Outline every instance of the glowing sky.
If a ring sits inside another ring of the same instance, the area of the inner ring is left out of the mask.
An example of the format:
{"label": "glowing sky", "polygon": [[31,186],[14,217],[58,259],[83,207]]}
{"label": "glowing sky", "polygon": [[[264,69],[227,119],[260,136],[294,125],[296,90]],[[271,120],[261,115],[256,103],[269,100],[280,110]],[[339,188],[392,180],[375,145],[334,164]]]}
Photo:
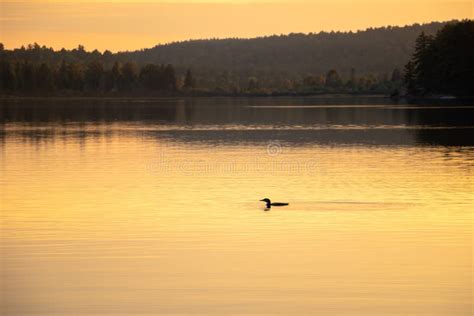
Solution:
{"label": "glowing sky", "polygon": [[25,44],[36,42],[59,49],[76,47],[80,43],[85,45],[87,49],[130,50],[153,46],[159,43],[200,38],[249,37],[296,32],[312,32],[338,30],[356,30],[374,26],[399,25],[456,19],[473,18],[473,0],[352,0],[264,1],[207,0],[203,1],[193,0],[174,1],[170,0],[140,0],[138,4],[128,0],[82,1],[33,1],[24,1],[0,0],[0,40],[7,48],[18,47]]}

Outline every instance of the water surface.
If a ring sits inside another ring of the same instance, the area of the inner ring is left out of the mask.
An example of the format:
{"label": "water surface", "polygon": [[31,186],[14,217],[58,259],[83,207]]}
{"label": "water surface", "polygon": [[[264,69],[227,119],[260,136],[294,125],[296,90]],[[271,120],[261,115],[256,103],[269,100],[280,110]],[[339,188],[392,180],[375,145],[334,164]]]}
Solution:
{"label": "water surface", "polygon": [[[7,315],[43,314],[48,315],[145,314],[180,315],[275,314],[288,315],[470,315],[472,311],[472,259],[474,188],[474,104],[467,102],[410,104],[378,98],[276,98],[234,99],[216,98],[212,99],[44,100],[3,101],[0,105],[1,269],[1,313]],[[268,197],[291,205],[266,211],[259,200]]]}

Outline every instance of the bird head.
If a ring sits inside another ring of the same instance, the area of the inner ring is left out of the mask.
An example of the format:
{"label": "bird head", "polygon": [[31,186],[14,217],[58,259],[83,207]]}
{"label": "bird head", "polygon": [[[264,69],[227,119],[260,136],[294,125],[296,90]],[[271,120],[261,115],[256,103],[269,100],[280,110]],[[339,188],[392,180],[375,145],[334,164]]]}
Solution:
{"label": "bird head", "polygon": [[269,203],[271,202],[270,199],[266,198],[261,200],[259,200],[267,203]]}

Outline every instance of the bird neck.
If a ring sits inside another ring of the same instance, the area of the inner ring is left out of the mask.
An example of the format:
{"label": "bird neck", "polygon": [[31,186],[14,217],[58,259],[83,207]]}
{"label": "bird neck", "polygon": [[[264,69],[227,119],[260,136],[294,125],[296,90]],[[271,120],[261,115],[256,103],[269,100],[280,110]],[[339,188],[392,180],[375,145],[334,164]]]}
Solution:
{"label": "bird neck", "polygon": [[271,202],[269,201],[267,202],[266,203],[266,207],[269,208],[271,207]]}

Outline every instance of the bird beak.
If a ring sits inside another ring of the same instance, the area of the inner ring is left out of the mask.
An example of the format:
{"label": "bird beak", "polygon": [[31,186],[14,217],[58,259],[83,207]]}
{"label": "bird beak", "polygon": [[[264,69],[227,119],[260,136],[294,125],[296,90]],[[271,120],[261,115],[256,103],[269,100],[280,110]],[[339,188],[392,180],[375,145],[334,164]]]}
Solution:
{"label": "bird beak", "polygon": [[264,201],[264,199],[263,199],[259,201]]}

